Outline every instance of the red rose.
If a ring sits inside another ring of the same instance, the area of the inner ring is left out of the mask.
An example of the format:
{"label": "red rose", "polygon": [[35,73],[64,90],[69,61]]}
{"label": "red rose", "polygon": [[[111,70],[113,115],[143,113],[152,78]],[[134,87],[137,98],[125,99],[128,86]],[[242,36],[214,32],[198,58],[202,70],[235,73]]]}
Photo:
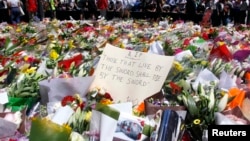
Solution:
{"label": "red rose", "polygon": [[182,141],[191,141],[191,140],[189,135],[186,131],[182,137]]}
{"label": "red rose", "polygon": [[79,106],[82,110],[84,108],[85,104],[83,101],[82,103],[78,104],[78,108]]}
{"label": "red rose", "polygon": [[184,46],[188,46],[190,44],[190,40],[192,39],[188,38],[184,40],[183,43]]}
{"label": "red rose", "polygon": [[69,71],[71,64],[72,63],[74,62],[76,67],[80,66],[83,60],[83,55],[81,54],[80,54],[73,56],[73,57],[66,60],[63,60],[58,62],[58,66],[64,69],[64,71],[67,71],[65,72]]}
{"label": "red rose", "polygon": [[209,38],[208,34],[207,33],[203,33],[202,36],[202,37],[204,40],[208,40]]}
{"label": "red rose", "polygon": [[137,136],[138,141],[140,138],[141,140],[141,136],[142,136],[140,132]]}
{"label": "red rose", "polygon": [[65,106],[72,103],[72,102],[76,100],[73,96],[66,96],[62,99],[61,104],[63,106]]}
{"label": "red rose", "polygon": [[108,99],[112,101],[113,101],[113,100],[110,94],[106,92],[104,95],[104,98]]}
{"label": "red rose", "polygon": [[69,28],[73,27],[73,24],[71,23],[67,23],[66,27]]}

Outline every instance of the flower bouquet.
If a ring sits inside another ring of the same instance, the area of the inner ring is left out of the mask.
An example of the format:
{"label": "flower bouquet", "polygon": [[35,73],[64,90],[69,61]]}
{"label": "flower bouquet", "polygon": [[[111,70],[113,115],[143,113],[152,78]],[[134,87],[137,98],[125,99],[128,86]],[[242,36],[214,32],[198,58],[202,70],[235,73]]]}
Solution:
{"label": "flower bouquet", "polygon": [[13,111],[18,111],[22,110],[26,107],[27,107],[29,111],[35,103],[40,99],[39,88],[39,87],[38,83],[42,80],[46,78],[46,77],[42,75],[35,72],[34,72],[30,74],[23,74],[19,75],[17,81],[11,84],[8,90],[8,93],[9,101],[6,105],[7,108],[9,108]]}
{"label": "flower bouquet", "polygon": [[29,139],[31,141],[43,141],[47,140],[54,141],[69,141],[72,129],[69,126],[65,125],[60,125],[55,123],[48,119],[44,118],[33,118],[32,120],[30,132]]}

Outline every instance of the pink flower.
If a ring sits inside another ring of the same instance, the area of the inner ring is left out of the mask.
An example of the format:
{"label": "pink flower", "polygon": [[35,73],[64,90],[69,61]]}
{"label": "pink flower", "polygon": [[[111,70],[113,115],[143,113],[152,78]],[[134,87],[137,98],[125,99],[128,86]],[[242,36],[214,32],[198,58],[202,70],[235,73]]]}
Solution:
{"label": "pink flower", "polygon": [[174,52],[175,55],[183,51],[181,48],[178,48],[174,50],[175,54]]}

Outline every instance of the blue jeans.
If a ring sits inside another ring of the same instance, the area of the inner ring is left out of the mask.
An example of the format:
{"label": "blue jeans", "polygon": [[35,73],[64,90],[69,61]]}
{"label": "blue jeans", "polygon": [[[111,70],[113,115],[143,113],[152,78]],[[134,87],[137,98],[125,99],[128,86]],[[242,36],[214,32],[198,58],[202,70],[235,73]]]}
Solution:
{"label": "blue jeans", "polygon": [[12,7],[11,9],[11,13],[10,17],[11,19],[11,23],[14,24],[20,23],[20,18],[21,14],[19,8],[20,7]]}

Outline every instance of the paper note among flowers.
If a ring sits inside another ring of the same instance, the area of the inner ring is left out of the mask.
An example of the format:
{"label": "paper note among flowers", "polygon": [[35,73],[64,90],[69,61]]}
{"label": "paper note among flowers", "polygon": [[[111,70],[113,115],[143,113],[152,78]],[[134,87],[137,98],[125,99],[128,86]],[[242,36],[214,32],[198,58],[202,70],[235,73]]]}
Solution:
{"label": "paper note among flowers", "polygon": [[122,49],[111,45],[110,44],[106,44],[94,74],[95,78],[91,86],[92,87],[104,87],[112,96],[116,102],[133,102],[133,104],[137,104],[142,101],[146,98],[160,91],[165,80],[172,66],[174,56],[166,56],[148,53]]}
{"label": "paper note among flowers", "polygon": [[0,104],[5,104],[9,102],[8,97],[7,90],[5,89],[0,89]]}

